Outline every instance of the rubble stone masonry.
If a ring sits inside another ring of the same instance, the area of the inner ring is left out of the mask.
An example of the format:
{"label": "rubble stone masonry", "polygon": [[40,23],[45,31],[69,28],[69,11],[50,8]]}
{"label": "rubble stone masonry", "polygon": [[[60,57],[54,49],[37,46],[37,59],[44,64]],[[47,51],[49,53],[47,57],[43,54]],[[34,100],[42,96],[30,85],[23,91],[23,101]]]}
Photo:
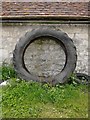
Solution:
{"label": "rubble stone masonry", "polygon": [[[69,37],[71,37],[77,49],[77,55],[78,57],[77,62],[77,66],[75,71],[84,73],[88,73],[88,25],[86,24],[37,24],[25,23],[27,24],[11,25],[3,25],[2,28],[2,44],[0,44],[0,57],[2,60],[0,59],[0,64],[4,61],[10,63],[12,62],[13,52],[14,49],[16,44],[20,38],[21,37],[28,31],[32,31],[30,30],[35,29],[38,27],[47,27],[51,29],[60,30],[68,34]],[[40,71],[40,73],[37,73],[41,75],[41,70],[42,72],[42,74],[47,75],[48,72],[48,75],[53,74],[53,73],[56,74],[59,72],[63,65],[64,64],[65,56],[63,51],[60,51],[61,49],[59,45],[55,41],[46,39],[45,41],[43,40],[44,38],[41,40],[39,40],[32,43],[27,50],[25,55],[25,59],[27,67],[29,63],[30,72],[31,71],[35,73],[37,72],[35,68],[37,68],[38,71]],[[30,61],[31,59],[31,63],[30,65]],[[53,69],[56,68],[56,70]]]}

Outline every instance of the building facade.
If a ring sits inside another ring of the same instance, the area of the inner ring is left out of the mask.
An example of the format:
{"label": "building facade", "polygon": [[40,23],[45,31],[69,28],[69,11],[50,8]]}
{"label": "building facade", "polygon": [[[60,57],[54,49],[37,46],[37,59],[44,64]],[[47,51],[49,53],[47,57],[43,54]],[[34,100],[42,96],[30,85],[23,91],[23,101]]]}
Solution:
{"label": "building facade", "polygon": [[[60,31],[60,30],[64,32],[72,39],[77,50],[77,65],[75,70],[76,72],[80,72],[88,74],[88,52],[89,34],[88,30],[89,28],[89,24],[88,19],[90,18],[89,13],[89,2],[2,2],[2,15],[1,13],[2,21],[2,44],[0,44],[0,64],[2,64],[2,62],[12,63],[13,51],[15,48],[15,46],[22,36],[24,36],[27,31],[31,31],[33,29],[38,29],[36,28],[42,27],[55,30]],[[25,56],[26,66],[27,64],[28,69],[36,74],[38,72],[42,77],[43,73],[45,76],[53,74],[57,74],[60,69],[62,69],[64,63],[65,55],[59,46],[56,42],[49,39],[43,40],[44,38],[43,39],[33,42],[27,50],[27,52]],[[39,67],[38,68],[35,66],[39,65]]]}

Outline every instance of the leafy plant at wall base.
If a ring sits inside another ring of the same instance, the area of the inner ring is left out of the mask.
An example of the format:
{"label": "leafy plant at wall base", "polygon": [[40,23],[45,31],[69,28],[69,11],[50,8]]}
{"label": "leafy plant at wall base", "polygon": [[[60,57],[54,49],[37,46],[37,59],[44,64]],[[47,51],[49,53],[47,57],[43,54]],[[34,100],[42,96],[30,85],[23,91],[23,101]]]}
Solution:
{"label": "leafy plant at wall base", "polygon": [[2,79],[4,81],[11,78],[16,78],[17,76],[15,71],[12,65],[10,65],[5,63],[4,62],[0,68],[0,79]]}

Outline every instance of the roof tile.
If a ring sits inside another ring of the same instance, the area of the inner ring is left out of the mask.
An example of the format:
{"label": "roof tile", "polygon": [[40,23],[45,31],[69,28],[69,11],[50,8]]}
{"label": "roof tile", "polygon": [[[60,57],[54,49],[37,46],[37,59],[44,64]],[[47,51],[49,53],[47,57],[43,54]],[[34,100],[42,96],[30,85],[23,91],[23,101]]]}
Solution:
{"label": "roof tile", "polygon": [[9,17],[16,16],[27,16],[27,17],[39,15],[42,16],[46,15],[53,16],[51,15],[56,16],[57,14],[57,16],[61,15],[59,16],[63,15],[61,16],[65,15],[63,16],[67,15],[65,16],[87,16],[89,15],[88,10],[89,12],[89,3],[87,2],[2,2],[2,16],[6,17],[11,16]]}

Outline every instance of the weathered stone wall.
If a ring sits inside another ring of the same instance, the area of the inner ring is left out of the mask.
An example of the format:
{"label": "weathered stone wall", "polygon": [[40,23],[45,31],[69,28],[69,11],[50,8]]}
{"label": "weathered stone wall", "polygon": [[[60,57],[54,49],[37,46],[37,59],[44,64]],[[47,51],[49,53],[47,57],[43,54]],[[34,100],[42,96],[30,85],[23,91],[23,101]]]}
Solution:
{"label": "weathered stone wall", "polygon": [[59,73],[60,73],[64,66],[65,62],[65,54],[61,46],[60,47],[60,43],[58,43],[54,40],[50,39],[52,38],[44,37],[46,38],[40,38],[34,42],[32,42],[26,50],[24,57],[26,59],[24,59],[27,69],[32,73],[41,77],[46,76],[44,77],[54,76]]}
{"label": "weathered stone wall", "polygon": [[[41,26],[43,27],[47,27],[52,29],[61,30],[67,33],[69,37],[71,37],[72,38],[77,49],[77,53],[78,57],[76,70],[77,72],[88,73],[88,25],[86,24],[33,24],[27,23],[27,24],[9,25],[3,25],[2,30],[2,44],[0,44],[0,57],[2,56],[2,61],[0,58],[0,63],[2,63],[4,61],[8,62],[9,63],[11,62],[13,51],[17,42],[26,32]],[[33,73],[37,74],[42,76],[44,74],[45,76],[53,74],[57,74],[62,68],[63,63],[64,65],[65,56],[63,50],[61,51],[60,47],[56,42],[51,40],[47,40],[43,41],[44,40],[38,40],[40,41],[36,41],[30,45],[25,56],[26,66],[28,67],[29,64],[29,70]],[[1,56],[1,52],[2,50],[2,54]]]}

